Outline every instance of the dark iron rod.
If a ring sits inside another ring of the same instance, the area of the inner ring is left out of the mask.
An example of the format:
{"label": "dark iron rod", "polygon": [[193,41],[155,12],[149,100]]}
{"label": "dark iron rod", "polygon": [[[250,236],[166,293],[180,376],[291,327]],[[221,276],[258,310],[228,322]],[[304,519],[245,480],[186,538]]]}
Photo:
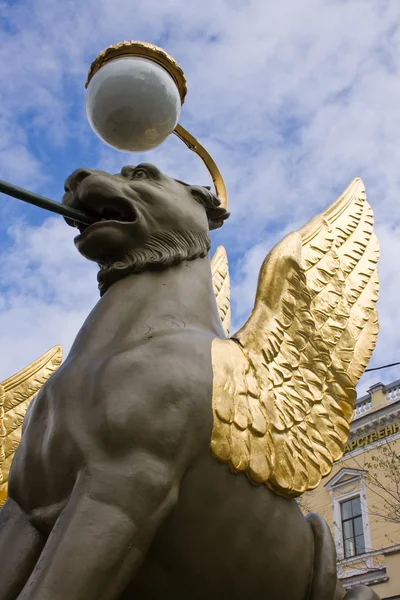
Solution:
{"label": "dark iron rod", "polygon": [[397,362],[393,363],[385,365],[378,367],[365,369],[364,373],[365,372],[369,372],[383,369],[391,367],[400,365],[400,362]]}
{"label": "dark iron rod", "polygon": [[63,216],[80,223],[89,224],[87,225],[94,223],[96,219],[78,210],[54,201],[4,181],[0,180],[0,192],[33,205]]}

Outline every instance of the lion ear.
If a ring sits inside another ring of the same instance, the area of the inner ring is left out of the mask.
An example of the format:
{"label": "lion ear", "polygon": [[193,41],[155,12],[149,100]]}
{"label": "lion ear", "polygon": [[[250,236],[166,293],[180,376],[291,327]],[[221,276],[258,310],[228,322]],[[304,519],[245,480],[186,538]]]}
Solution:
{"label": "lion ear", "polygon": [[216,229],[222,226],[225,220],[229,217],[230,213],[220,206],[222,201],[211,191],[209,186],[190,186],[190,190],[193,197],[204,206],[207,214],[209,225],[209,229],[212,230]]}
{"label": "lion ear", "polygon": [[190,191],[192,195],[198,202],[202,204],[207,208],[215,207],[219,207],[221,203],[218,197],[213,193],[209,187],[201,186],[197,186],[191,185],[193,186],[189,186]]}

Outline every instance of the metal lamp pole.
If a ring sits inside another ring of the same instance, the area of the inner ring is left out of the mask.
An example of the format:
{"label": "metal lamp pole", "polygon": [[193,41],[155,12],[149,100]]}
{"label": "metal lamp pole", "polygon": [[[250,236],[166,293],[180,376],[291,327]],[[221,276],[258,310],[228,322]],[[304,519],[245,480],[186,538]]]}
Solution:
{"label": "metal lamp pole", "polygon": [[58,214],[80,223],[89,224],[95,223],[96,219],[80,211],[54,201],[4,181],[0,180],[0,192],[38,207]]}

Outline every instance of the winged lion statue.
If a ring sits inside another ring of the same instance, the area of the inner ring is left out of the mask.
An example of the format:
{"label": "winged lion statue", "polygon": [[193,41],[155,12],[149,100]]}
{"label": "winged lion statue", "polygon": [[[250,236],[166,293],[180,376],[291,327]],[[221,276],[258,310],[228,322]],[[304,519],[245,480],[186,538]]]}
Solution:
{"label": "winged lion statue", "polygon": [[63,365],[59,346],[4,383],[0,409],[3,506],[0,513],[0,600],[141,600],[164,598],[203,600],[373,600],[377,594],[362,585],[345,592],[337,577],[335,547],[327,524],[314,513],[304,517],[295,498],[316,486],[342,456],[354,410],[355,388],[374,347],[378,331],[376,310],[378,245],[373,230],[373,218],[361,180],[356,179],[326,211],[278,243],[265,259],[260,272],[254,308],[244,327],[229,338],[229,274],[225,250],[218,248],[210,265],[210,230],[221,226],[228,215],[216,196],[206,188],[188,185],[164,175],[152,164],[125,167],[117,174],[78,168],[66,181],[63,202],[97,217],[93,225],[80,227],[74,243],[82,256],[99,264],[100,299],[83,325]]}

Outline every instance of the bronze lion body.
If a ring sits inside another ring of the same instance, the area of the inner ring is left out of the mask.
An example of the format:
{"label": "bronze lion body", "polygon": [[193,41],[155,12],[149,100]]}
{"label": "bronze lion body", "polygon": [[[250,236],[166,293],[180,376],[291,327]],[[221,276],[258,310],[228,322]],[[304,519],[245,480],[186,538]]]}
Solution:
{"label": "bronze lion body", "polygon": [[80,169],[67,180],[65,202],[104,218],[80,233],[75,243],[82,255],[100,264],[101,299],[87,318],[64,364],[49,380],[31,404],[25,419],[23,435],[10,472],[8,499],[0,515],[0,600],[147,600],[166,597],[176,600],[337,600],[345,599],[371,600],[378,596],[364,587],[346,594],[337,579],[333,541],[323,521],[315,516],[306,521],[295,500],[282,498],[264,486],[254,486],[247,477],[235,475],[210,455],[212,381],[211,346],[213,339],[224,336],[213,293],[209,257],[209,226],[219,226],[226,215],[209,192],[174,181],[149,164],[114,175]]}

